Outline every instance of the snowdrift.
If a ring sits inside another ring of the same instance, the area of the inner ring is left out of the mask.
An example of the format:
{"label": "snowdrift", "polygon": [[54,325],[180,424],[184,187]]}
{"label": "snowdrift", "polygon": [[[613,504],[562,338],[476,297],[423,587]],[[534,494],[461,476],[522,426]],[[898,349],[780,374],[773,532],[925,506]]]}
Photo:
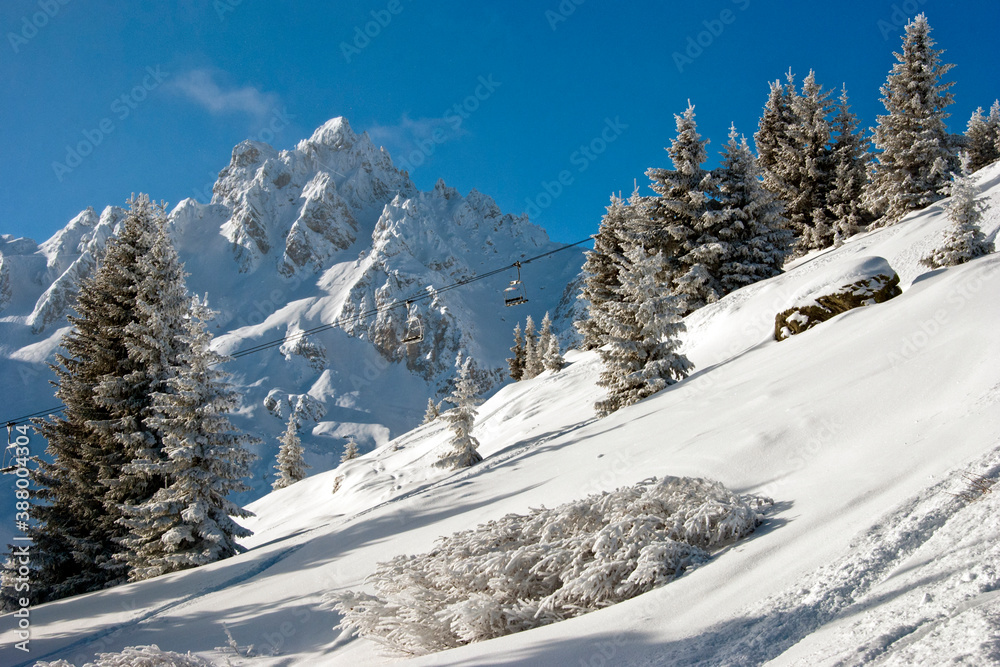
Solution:
{"label": "snowdrift", "polygon": [[[349,590],[374,591],[365,581],[379,561],[431,551],[439,538],[493,520],[667,475],[716,479],[735,493],[773,497],[774,509],[753,535],[663,587],[589,614],[531,630],[412,659],[414,665],[579,664],[857,664],[879,660],[881,664],[998,664],[1000,625],[1000,492],[967,495],[966,473],[993,480],[1000,476],[1000,338],[1000,255],[994,254],[952,269],[926,271],[917,263],[943,236],[947,221],[940,202],[892,227],[852,238],[845,246],[804,258],[772,280],[740,290],[688,317],[685,347],[697,370],[688,379],[601,421],[593,417],[599,363],[594,353],[570,353],[564,370],[505,387],[480,407],[476,430],[484,463],[452,474],[432,466],[449,436],[440,420],[413,430],[366,455],[262,498],[249,507],[257,514],[247,553],[209,566],[38,607],[31,612],[31,657],[12,652],[8,617],[3,662],[12,665],[65,658],[81,665],[97,653],[150,644],[181,653],[189,650],[224,665],[225,629],[256,656],[248,665],[353,665],[391,662],[375,643],[332,630],[343,618],[322,598]],[[800,289],[862,256],[883,256],[901,277],[902,295],[884,303],[848,311],[779,344],[772,339],[774,317]],[[978,175],[989,209],[983,228],[991,236],[1000,225],[1000,164]]]}

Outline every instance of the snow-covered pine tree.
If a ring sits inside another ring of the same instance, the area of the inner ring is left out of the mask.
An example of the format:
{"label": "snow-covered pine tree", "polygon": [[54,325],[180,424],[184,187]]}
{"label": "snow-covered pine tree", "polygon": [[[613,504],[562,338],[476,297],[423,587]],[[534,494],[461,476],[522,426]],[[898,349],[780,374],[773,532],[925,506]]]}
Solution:
{"label": "snow-covered pine tree", "polygon": [[761,184],[759,168],[745,137],[738,135],[735,126],[731,126],[727,145],[722,153],[723,158],[717,174],[720,229],[719,236],[729,251],[719,269],[719,280],[724,292],[728,293],[752,283],[772,277],[780,273],[790,247],[792,235],[782,214],[782,205],[775,195]]}
{"label": "snow-covered pine tree", "polygon": [[777,79],[769,84],[769,95],[760,120],[758,130],[754,135],[763,185],[784,203],[793,201],[797,195],[796,181],[799,161],[797,146],[793,134],[797,119],[793,108],[798,105],[794,77],[790,69],[786,76],[786,84]]}
{"label": "snow-covered pine tree", "polygon": [[557,336],[551,334],[549,341],[544,357],[544,363],[546,370],[554,372],[561,370],[564,365],[564,359],[561,353],[559,341]]}
{"label": "snow-covered pine tree", "polygon": [[[129,461],[122,466],[119,478],[109,481],[105,504],[117,504],[120,513],[127,514],[126,506],[142,503],[168,483],[160,463],[164,460],[163,441],[164,434],[151,424],[150,418],[156,417],[154,393],[167,391],[169,379],[180,373],[181,356],[186,350],[184,339],[186,322],[191,317],[191,300],[185,282],[185,272],[167,230],[166,218],[160,217],[155,235],[155,240],[148,254],[139,259],[141,279],[137,289],[136,304],[140,317],[126,328],[126,341],[131,355],[142,368],[147,377],[150,405],[143,420],[147,430],[119,437],[119,441],[129,450]],[[129,562],[128,549],[115,556],[120,562]]]}
{"label": "snow-covered pine tree", "polygon": [[665,292],[662,288],[663,274],[667,269],[662,251],[649,255],[639,246],[628,251],[618,290],[619,299],[609,309],[609,344],[599,351],[604,367],[597,383],[608,391],[607,398],[596,403],[595,408],[602,417],[653,394],[687,376],[693,366],[679,350],[678,335],[685,329],[680,310],[680,297]]}
{"label": "snow-covered pine tree", "polygon": [[448,422],[453,434],[449,443],[452,448],[439,459],[438,466],[457,469],[474,465],[483,460],[477,450],[479,443],[472,434],[477,414],[476,407],[478,403],[476,386],[472,378],[472,358],[467,358],[463,363],[461,352],[455,360],[459,373],[454,391],[447,399],[457,407],[443,414],[444,419]]}
{"label": "snow-covered pine tree", "polygon": [[140,477],[111,489],[129,463],[138,457],[155,458],[159,437],[146,420],[151,415],[152,392],[164,387],[166,361],[147,368],[145,353],[165,349],[166,341],[159,338],[143,341],[135,328],[148,324],[148,312],[156,310],[155,299],[144,276],[164,213],[162,205],[153,205],[145,194],[131,199],[129,211],[94,274],[82,282],[71,320],[73,328],[60,342],[65,354],[56,354],[56,396],[65,406],[61,413],[35,422],[45,440],[51,462],[41,459],[33,475],[38,502],[31,507],[36,524],[30,532],[35,544],[33,600],[40,602],[100,589],[126,580],[127,565],[115,556],[123,551],[120,542],[129,532],[120,522],[123,504],[146,501],[153,490]]}
{"label": "snow-covered pine tree", "polygon": [[587,316],[573,324],[583,337],[582,349],[587,350],[603,346],[606,333],[599,323],[602,317],[600,312],[606,302],[614,297],[614,291],[618,285],[618,272],[623,260],[622,237],[621,233],[627,222],[628,213],[625,200],[612,194],[611,199],[594,238],[594,248],[585,253],[586,259],[583,266],[584,280],[579,298],[587,302]]}
{"label": "snow-covered pine tree", "polygon": [[23,583],[18,581],[18,572],[19,566],[15,552],[16,547],[9,545],[8,555],[0,568],[0,612],[4,613],[20,609],[20,600],[26,597],[25,592],[30,593],[30,588],[18,590],[19,585],[26,585],[30,587],[30,577],[23,577]]}
{"label": "snow-covered pine tree", "polygon": [[[539,373],[545,370],[549,370],[548,360],[553,341],[556,337],[552,331],[552,321],[549,312],[546,312],[543,318],[540,331],[537,349],[538,359],[542,367]],[[556,342],[556,351],[558,354],[558,342]],[[560,361],[559,369],[562,365]]]}
{"label": "snow-covered pine tree", "polygon": [[440,415],[440,406],[434,403],[433,398],[428,398],[427,408],[426,408],[422,424],[428,424],[436,420]]}
{"label": "snow-covered pine tree", "polygon": [[933,49],[935,42],[930,36],[931,29],[925,15],[921,13],[906,25],[902,53],[893,53],[897,60],[881,90],[883,103],[888,113],[879,117],[871,140],[876,153],[865,198],[867,208],[880,218],[871,224],[878,227],[894,224],[909,212],[927,206],[940,198],[939,191],[948,183],[949,173],[957,168],[957,160],[952,151],[951,140],[944,120],[950,115],[944,111],[954,100],[948,91],[952,84],[942,82],[942,78],[954,65],[941,63],[942,51]]}
{"label": "snow-covered pine tree", "polygon": [[977,108],[970,119],[965,134],[965,151],[969,157],[969,171],[974,172],[1000,159],[1000,101],[995,101],[988,117],[984,116],[982,107]]}
{"label": "snow-covered pine tree", "polygon": [[520,323],[516,323],[513,334],[514,338],[514,344],[510,349],[513,356],[507,359],[510,377],[517,382],[523,379],[526,359],[526,352],[525,341],[521,330]]}
{"label": "snow-covered pine tree", "polygon": [[717,189],[712,174],[702,167],[707,158],[706,147],[709,141],[702,139],[697,130],[694,107],[691,103],[681,115],[675,115],[677,134],[668,151],[675,170],[652,168],[645,173],[651,180],[651,186],[658,196],[652,199],[649,225],[653,228],[646,248],[654,252],[662,252],[668,263],[664,278],[672,293],[680,296],[682,312],[687,313],[719,299],[722,290],[716,274],[726,251],[717,237],[717,218],[713,198]]}
{"label": "snow-covered pine tree", "polygon": [[529,315],[526,320],[526,324],[524,329],[525,353],[524,371],[522,375],[522,379],[530,379],[535,377],[543,371],[544,367],[542,357],[543,352],[533,319]]}
{"label": "snow-covered pine tree", "polygon": [[974,175],[970,172],[968,158],[963,154],[962,174],[953,174],[951,183],[946,187],[946,192],[952,197],[947,206],[949,218],[952,222],[943,245],[921,260],[923,264],[931,268],[935,268],[958,265],[994,251],[994,243],[986,238],[978,225],[986,206],[985,202],[977,201],[978,189]]}
{"label": "snow-covered pine tree", "polygon": [[342,463],[358,458],[360,454],[359,447],[356,441],[352,439],[347,442],[340,461]]}
{"label": "snow-covered pine tree", "polygon": [[250,531],[237,524],[232,517],[245,518],[254,515],[226,498],[230,493],[248,490],[243,480],[249,475],[248,466],[255,456],[246,448],[260,441],[238,431],[226,416],[239,405],[239,396],[219,366],[226,359],[211,350],[211,337],[206,324],[215,316],[200,299],[194,298],[182,338],[181,369],[168,383],[167,391],[154,394],[153,416],[148,420],[163,436],[164,459],[156,467],[168,484],[142,504],[126,506],[126,516],[119,521],[131,531],[123,544],[128,548],[129,578],[134,581],[217,561],[238,553],[236,538],[250,536]]}
{"label": "snow-covered pine tree", "polygon": [[276,490],[289,486],[307,477],[305,471],[309,467],[305,462],[303,457],[304,451],[298,432],[299,424],[298,414],[297,410],[292,410],[284,433],[279,439],[280,445],[275,468],[278,472],[278,477],[272,484],[272,488]]}
{"label": "snow-covered pine tree", "polygon": [[831,130],[827,119],[830,112],[829,98],[832,91],[825,91],[816,81],[815,72],[811,70],[803,81],[801,93],[793,99],[793,111],[797,120],[792,131],[792,136],[798,151],[796,194],[794,199],[786,203],[785,214],[793,230],[800,235],[795,250],[799,254],[832,246],[835,241],[831,215],[827,209],[827,197],[834,180],[835,166],[830,148]]}
{"label": "snow-covered pine tree", "polygon": [[860,232],[866,224],[866,213],[862,204],[867,175],[866,167],[868,157],[856,115],[851,111],[846,86],[844,84],[837,107],[837,113],[833,121],[834,136],[831,147],[832,161],[834,169],[832,186],[827,195],[827,206],[832,222],[834,246],[840,246],[848,238]]}

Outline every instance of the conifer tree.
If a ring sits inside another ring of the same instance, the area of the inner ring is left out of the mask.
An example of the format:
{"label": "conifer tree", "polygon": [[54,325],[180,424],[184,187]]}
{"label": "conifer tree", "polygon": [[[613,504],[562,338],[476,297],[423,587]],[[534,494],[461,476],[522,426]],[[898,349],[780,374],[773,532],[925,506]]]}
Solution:
{"label": "conifer tree", "polygon": [[524,374],[526,358],[526,352],[525,341],[520,328],[520,323],[516,323],[514,331],[514,344],[510,349],[513,356],[507,359],[510,377],[515,381],[519,381],[523,378]]}
{"label": "conifer tree", "polygon": [[994,243],[986,238],[978,225],[987,204],[976,199],[978,192],[975,178],[968,169],[968,157],[964,156],[962,174],[953,174],[952,181],[945,190],[952,197],[947,206],[948,216],[952,223],[948,231],[944,244],[922,260],[923,264],[931,268],[935,268],[958,265],[994,251]]}
{"label": "conifer tree", "polygon": [[479,444],[477,440],[472,434],[477,414],[476,407],[478,402],[476,388],[472,376],[471,358],[467,358],[463,364],[461,353],[456,359],[456,366],[459,372],[455,389],[448,399],[456,407],[443,415],[454,434],[449,442],[451,449],[438,460],[438,465],[455,469],[472,466],[482,461],[482,457],[477,451]]}
{"label": "conifer tree", "polygon": [[356,441],[351,438],[346,445],[340,461],[342,463],[358,458],[360,454],[359,447]]}
{"label": "conifer tree", "polygon": [[279,439],[280,445],[275,468],[278,472],[278,477],[272,484],[272,488],[276,490],[287,487],[306,477],[305,469],[309,467],[305,464],[303,456],[304,452],[298,432],[299,424],[297,411],[292,410],[284,433]]}
{"label": "conifer tree", "polygon": [[[159,459],[160,438],[146,420],[151,416],[153,392],[163,388],[170,362],[154,353],[169,357],[168,342],[158,337],[144,341],[139,329],[148,323],[148,313],[158,309],[145,276],[164,211],[143,195],[133,198],[117,236],[110,241],[100,266],[81,285],[70,332],[60,341],[65,353],[55,355],[56,396],[65,406],[61,413],[35,422],[46,441],[51,462],[40,460],[33,477],[40,501],[31,507],[36,524],[31,532],[38,556],[34,559],[33,590],[36,601],[56,599],[113,585],[127,579],[127,564],[115,556],[123,551],[121,541],[129,532],[120,522],[123,506],[147,500],[159,482],[157,476],[127,478],[129,483],[120,482],[127,465],[140,458]],[[163,318],[169,318],[169,308],[163,307]]]}
{"label": "conifer tree", "polygon": [[598,415],[604,416],[653,394],[687,376],[693,366],[679,350],[678,336],[684,329],[680,308],[680,298],[665,292],[661,286],[667,263],[661,251],[649,256],[641,247],[633,247],[626,255],[627,264],[623,268],[617,299],[609,309],[609,344],[599,352],[604,365],[598,384],[608,390],[607,398],[594,405]]}
{"label": "conifer tree", "polygon": [[525,349],[525,357],[523,379],[530,379],[535,377],[544,370],[542,355],[543,351],[540,346],[539,335],[538,337],[533,319],[528,315],[524,331]]}
{"label": "conifer tree", "polygon": [[985,116],[981,107],[977,108],[970,119],[965,135],[965,150],[969,157],[969,171],[974,172],[1000,159],[1000,101],[995,101],[988,117]]}
{"label": "conifer tree", "polygon": [[[26,598],[30,599],[31,588],[30,567],[27,575],[22,577],[23,583],[18,581],[19,575],[18,557],[14,555],[16,547],[10,544],[8,553],[0,570],[0,612],[6,613],[20,608],[20,600]],[[18,589],[19,585],[30,587],[27,589]]]}
{"label": "conifer tree", "polygon": [[784,204],[793,201],[797,195],[796,186],[799,160],[797,144],[794,135],[794,128],[798,121],[794,109],[798,105],[793,73],[789,70],[784,84],[779,80],[769,83],[769,93],[755,138],[763,185]]}
{"label": "conifer tree", "polygon": [[834,246],[839,246],[848,238],[860,232],[866,224],[866,214],[862,202],[867,176],[866,172],[867,154],[861,134],[858,130],[859,124],[857,118],[850,109],[846,85],[842,89],[836,115],[833,121],[833,130],[835,134],[831,148],[833,167],[833,182],[827,198],[827,208],[832,220]]}
{"label": "conifer tree", "polygon": [[546,312],[543,318],[539,335],[537,350],[537,360],[541,367],[536,375],[547,369],[546,360],[551,346],[551,342],[555,337],[552,331],[552,321],[549,312]]}
{"label": "conifer tree", "polygon": [[723,158],[717,174],[720,228],[720,241],[726,245],[727,253],[717,276],[725,294],[753,283],[779,274],[789,251],[792,235],[786,227],[787,222],[783,216],[781,204],[774,194],[763,186],[760,180],[760,170],[745,138],[738,135],[735,126],[731,126],[728,142],[722,154]]}
{"label": "conifer tree", "polygon": [[606,302],[613,297],[614,290],[618,285],[618,272],[623,256],[621,232],[627,221],[626,202],[613,194],[594,240],[594,248],[585,253],[586,259],[583,266],[584,282],[579,298],[587,301],[587,316],[573,324],[583,337],[582,349],[587,350],[603,346],[606,333],[599,323],[602,317],[600,312]]}
{"label": "conifer tree", "polygon": [[243,480],[249,475],[248,467],[254,456],[246,447],[260,441],[238,431],[226,416],[239,405],[239,395],[228,382],[227,375],[218,367],[225,359],[210,349],[212,338],[206,324],[215,316],[201,300],[194,298],[185,325],[180,371],[168,381],[167,391],[154,393],[153,416],[149,421],[163,436],[164,459],[157,463],[150,463],[151,473],[166,479],[166,485],[143,503],[124,506],[125,516],[119,521],[131,531],[121,543],[129,549],[125,557],[130,567],[129,578],[134,581],[213,562],[237,554],[236,538],[249,536],[251,532],[236,523],[232,517],[245,518],[254,515],[227,499],[230,493],[249,490]]}
{"label": "conifer tree", "polygon": [[940,63],[942,51],[933,49],[935,42],[930,36],[931,29],[924,14],[920,14],[906,25],[902,53],[893,53],[897,60],[881,90],[883,103],[888,113],[878,117],[878,123],[873,131],[872,142],[876,154],[866,195],[866,205],[879,219],[873,223],[874,228],[894,224],[909,212],[926,206],[940,198],[939,191],[948,183],[949,175],[957,166],[945,120],[950,115],[944,111],[954,100],[948,91],[952,83],[943,83],[942,78],[954,65]]}
{"label": "conifer tree", "polygon": [[427,408],[426,408],[422,424],[428,424],[436,420],[440,415],[440,406],[434,403],[433,398],[428,398]]}
{"label": "conifer tree", "polygon": [[815,73],[811,70],[803,81],[800,94],[794,98],[792,106],[796,121],[792,129],[792,138],[797,151],[796,171],[794,183],[795,195],[786,205],[785,214],[793,231],[800,237],[796,244],[796,252],[800,254],[834,245],[834,233],[831,216],[827,208],[828,192],[833,182],[835,168],[830,148],[831,130],[827,119],[830,110],[828,99],[831,93],[816,82]]}
{"label": "conifer tree", "polygon": [[706,147],[708,140],[703,140],[697,131],[694,107],[691,103],[681,115],[675,115],[678,133],[668,150],[675,170],[653,168],[646,171],[652,182],[651,186],[658,196],[651,201],[650,222],[653,232],[646,246],[653,252],[662,252],[667,261],[664,278],[669,289],[681,298],[681,308],[685,314],[720,298],[722,290],[716,276],[725,250],[717,237],[717,220],[713,199],[716,189],[712,174],[702,167],[707,158]]}
{"label": "conifer tree", "polygon": [[164,460],[163,435],[150,421],[155,415],[155,393],[166,391],[169,381],[179,373],[184,352],[189,352],[184,341],[186,324],[192,315],[191,300],[185,282],[185,272],[167,230],[165,218],[160,217],[150,252],[139,259],[141,280],[138,285],[135,304],[140,317],[126,327],[126,344],[132,357],[142,368],[148,383],[146,395],[151,404],[143,423],[148,427],[143,431],[118,437],[130,452],[129,461],[122,466],[119,478],[110,481],[105,503],[117,503],[119,507],[142,502],[167,483],[159,464]]}
{"label": "conifer tree", "polygon": [[544,358],[544,365],[546,369],[551,371],[556,372],[562,369],[565,363],[564,359],[561,353],[558,337],[551,335],[549,341]]}

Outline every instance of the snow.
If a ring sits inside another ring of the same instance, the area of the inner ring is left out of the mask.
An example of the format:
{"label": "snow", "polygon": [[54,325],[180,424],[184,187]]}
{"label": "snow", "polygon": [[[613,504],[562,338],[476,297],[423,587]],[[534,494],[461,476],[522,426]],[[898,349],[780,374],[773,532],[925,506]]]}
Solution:
{"label": "snow", "polygon": [[[918,264],[948,226],[941,202],[888,228],[855,237],[840,248],[808,255],[775,279],[739,290],[687,317],[683,351],[696,366],[692,376],[647,399],[596,421],[592,404],[604,395],[595,385],[600,366],[596,353],[568,352],[564,369],[504,387],[479,407],[475,433],[485,462],[456,472],[434,466],[451,435],[442,419],[414,429],[328,472],[319,473],[253,502],[247,553],[208,566],[32,608],[31,656],[14,653],[9,616],[4,631],[4,665],[65,658],[79,665],[98,654],[153,643],[165,651],[192,652],[225,665],[226,627],[240,646],[254,645],[256,657],[234,665],[366,665],[393,662],[378,645],[333,630],[342,619],[323,596],[363,589],[377,562],[432,550],[437,539],[505,515],[568,503],[657,475],[715,479],[736,493],[769,495],[776,504],[758,531],[671,583],[622,603],[558,623],[413,659],[411,665],[777,664],[1000,664],[1000,531],[996,519],[1000,495],[994,490],[972,500],[955,497],[970,487],[962,474],[1000,476],[1000,339],[1000,256],[993,254],[950,269],[928,271]],[[770,338],[775,315],[792,295],[813,281],[834,280],[858,257],[882,257],[900,274],[903,294],[887,302],[849,311],[779,344]],[[989,238],[1000,225],[1000,169],[1000,163],[978,173],[988,208],[982,227]]]}

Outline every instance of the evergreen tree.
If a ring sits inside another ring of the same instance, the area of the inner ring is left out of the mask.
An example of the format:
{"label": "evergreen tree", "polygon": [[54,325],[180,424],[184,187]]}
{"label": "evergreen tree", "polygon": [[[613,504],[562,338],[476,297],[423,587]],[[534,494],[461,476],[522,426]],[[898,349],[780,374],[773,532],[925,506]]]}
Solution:
{"label": "evergreen tree", "polygon": [[687,376],[692,367],[686,357],[678,351],[679,343],[677,337],[684,329],[680,311],[680,298],[663,292],[661,285],[667,266],[662,251],[649,256],[642,248],[636,247],[627,252],[627,263],[621,274],[621,285],[617,291],[619,299],[609,309],[610,319],[609,344],[599,352],[604,365],[598,384],[607,389],[608,397],[594,406],[599,415],[604,416],[653,394]]}
{"label": "evergreen tree", "polygon": [[520,323],[516,323],[514,331],[514,344],[510,349],[513,356],[507,359],[510,377],[515,381],[519,381],[523,378],[524,374],[526,358],[526,352],[525,341],[520,328]]}
{"label": "evergreen tree", "polygon": [[555,372],[561,370],[565,362],[561,352],[558,337],[551,335],[549,341],[544,358],[544,365],[546,369]]}
{"label": "evergreen tree", "polygon": [[449,443],[452,449],[441,457],[437,465],[457,469],[474,465],[482,461],[481,455],[476,451],[479,445],[478,441],[472,434],[477,414],[476,407],[478,402],[476,388],[472,378],[471,358],[466,359],[463,364],[461,353],[456,359],[456,367],[460,370],[455,389],[448,399],[456,407],[443,415],[450,425],[453,435]]}
{"label": "evergreen tree", "polygon": [[797,123],[793,126],[792,137],[798,153],[797,168],[795,179],[795,197],[786,203],[785,214],[792,228],[800,238],[796,245],[796,253],[802,254],[834,245],[832,217],[827,209],[827,197],[834,179],[835,166],[830,148],[831,130],[827,119],[830,111],[829,96],[816,81],[814,72],[810,71],[803,81],[801,93],[793,99],[793,110]]}
{"label": "evergreen tree", "polygon": [[[120,522],[123,505],[146,501],[163,478],[135,476],[125,468],[136,459],[159,459],[160,437],[146,421],[151,416],[153,392],[162,389],[169,373],[169,342],[157,335],[145,340],[141,328],[148,323],[148,313],[158,311],[155,294],[144,274],[149,268],[164,210],[142,195],[134,197],[117,236],[109,242],[104,258],[91,277],[82,282],[70,331],[60,342],[66,354],[56,354],[56,396],[65,406],[61,413],[35,422],[47,443],[51,463],[41,459],[33,477],[40,502],[33,505],[35,554],[32,592],[37,602],[104,588],[126,580],[127,564],[114,556],[122,552],[121,541],[129,532]],[[169,319],[169,308],[162,307],[163,319]]]}
{"label": "evergreen tree", "polygon": [[951,195],[951,201],[947,204],[948,215],[952,223],[944,244],[922,260],[923,264],[931,268],[936,268],[961,264],[994,251],[994,243],[986,238],[978,225],[987,203],[976,200],[978,189],[975,178],[970,172],[967,159],[964,155],[962,174],[953,174],[952,181],[946,189],[947,193]]}
{"label": "evergreen tree", "polygon": [[612,298],[615,289],[618,285],[618,272],[623,256],[621,231],[625,228],[627,219],[626,202],[613,194],[594,240],[594,249],[585,253],[586,259],[583,266],[584,282],[579,298],[587,301],[587,317],[573,324],[583,337],[582,349],[587,350],[603,346],[606,333],[599,324],[602,318],[600,311],[606,302]]}
{"label": "evergreen tree", "polygon": [[360,454],[358,443],[351,439],[346,445],[340,462],[343,463],[357,458]]}
{"label": "evergreen tree", "polygon": [[792,235],[782,214],[782,206],[773,193],[764,187],[760,180],[760,170],[745,137],[740,137],[732,125],[717,178],[719,186],[720,241],[726,245],[727,253],[717,276],[725,294],[755,282],[769,278],[780,273],[789,251]]}
{"label": "evergreen tree", "polygon": [[19,600],[23,598],[31,598],[31,588],[18,590],[19,585],[26,585],[30,587],[31,583],[30,576],[23,576],[23,583],[18,581],[19,576],[18,571],[19,567],[14,545],[9,545],[8,555],[0,569],[0,612],[6,613],[20,608]]}
{"label": "evergreen tree", "polygon": [[769,83],[769,93],[755,138],[763,185],[783,203],[792,202],[797,195],[796,183],[799,163],[798,147],[793,135],[797,119],[794,109],[798,105],[793,73],[789,71],[786,75],[786,83],[782,84],[780,80]]}
{"label": "evergreen tree", "polygon": [[954,101],[948,90],[953,83],[942,83],[941,79],[954,65],[940,63],[942,51],[933,49],[935,42],[930,36],[931,29],[924,14],[920,14],[906,25],[902,53],[893,53],[897,60],[881,90],[883,103],[888,113],[878,117],[877,127],[873,129],[872,144],[877,152],[866,194],[866,205],[876,215],[881,217],[872,224],[876,227],[894,224],[909,212],[925,207],[940,198],[937,193],[949,180],[948,174],[957,167],[945,121],[949,115],[943,110]]}
{"label": "evergreen tree", "polygon": [[828,193],[827,206],[832,222],[834,245],[839,246],[848,238],[860,232],[866,224],[865,213],[862,203],[867,176],[866,172],[867,154],[861,134],[858,129],[859,124],[856,116],[851,112],[846,86],[843,86],[833,124],[835,135],[831,149],[834,170],[832,187]]}
{"label": "evergreen tree", "polygon": [[552,331],[552,321],[549,312],[546,312],[542,321],[537,348],[537,355],[538,361],[541,365],[541,368],[536,375],[539,374],[548,368],[546,361],[555,336]]}
{"label": "evergreen tree", "polygon": [[141,280],[137,288],[136,302],[139,318],[126,327],[126,344],[132,357],[141,367],[147,378],[147,394],[150,406],[143,420],[147,430],[118,438],[131,453],[118,478],[110,481],[104,504],[116,503],[120,512],[127,505],[143,502],[168,483],[159,464],[166,458],[163,449],[163,434],[150,421],[155,415],[155,393],[166,391],[170,380],[180,372],[182,355],[187,351],[184,341],[186,323],[192,315],[191,302],[185,282],[185,272],[168,233],[165,218],[159,218],[154,242],[149,253],[139,259]]}
{"label": "evergreen tree", "polygon": [[[432,398],[428,398],[427,406],[422,424],[428,424],[436,420],[440,415],[440,406],[434,403]],[[516,333],[520,333],[518,329],[515,329]]]}
{"label": "evergreen tree", "polygon": [[1000,159],[1000,101],[995,101],[990,111],[989,117],[984,116],[982,108],[977,108],[970,119],[965,135],[965,150],[969,157],[969,170],[974,172]]}
{"label": "evergreen tree", "polygon": [[129,549],[125,557],[130,567],[129,578],[134,581],[213,562],[237,554],[236,538],[249,536],[251,532],[237,524],[232,517],[245,518],[254,515],[226,498],[231,493],[249,490],[243,481],[249,474],[248,467],[254,456],[245,448],[260,441],[237,430],[226,416],[239,405],[239,396],[219,366],[225,359],[211,350],[211,337],[206,324],[214,315],[201,300],[194,298],[185,326],[180,371],[168,381],[167,391],[154,393],[153,417],[148,420],[162,435],[165,458],[156,463],[149,463],[150,473],[166,480],[166,484],[144,503],[124,506],[125,515],[119,522],[131,532],[121,543]]}
{"label": "evergreen tree", "polygon": [[530,315],[528,315],[524,331],[525,347],[525,354],[524,371],[522,375],[522,379],[530,379],[535,377],[543,371],[544,367],[542,359],[542,350],[539,343],[539,338],[536,332],[535,324]]}
{"label": "evergreen tree", "polygon": [[299,424],[297,411],[293,410],[290,415],[285,433],[279,439],[280,445],[275,468],[278,472],[278,478],[272,483],[272,488],[276,490],[287,487],[306,477],[305,469],[309,467],[305,464],[303,456],[304,452],[298,432]]}
{"label": "evergreen tree", "polygon": [[718,299],[723,291],[716,277],[725,250],[717,237],[717,220],[713,199],[716,189],[712,174],[701,167],[707,158],[706,146],[709,142],[698,134],[695,119],[694,106],[690,105],[681,115],[676,115],[677,135],[668,151],[675,170],[653,168],[646,171],[652,182],[652,189],[659,195],[651,202],[650,221],[653,231],[646,246],[653,252],[662,252],[668,262],[664,279],[672,293],[680,296],[682,312],[688,313]]}

